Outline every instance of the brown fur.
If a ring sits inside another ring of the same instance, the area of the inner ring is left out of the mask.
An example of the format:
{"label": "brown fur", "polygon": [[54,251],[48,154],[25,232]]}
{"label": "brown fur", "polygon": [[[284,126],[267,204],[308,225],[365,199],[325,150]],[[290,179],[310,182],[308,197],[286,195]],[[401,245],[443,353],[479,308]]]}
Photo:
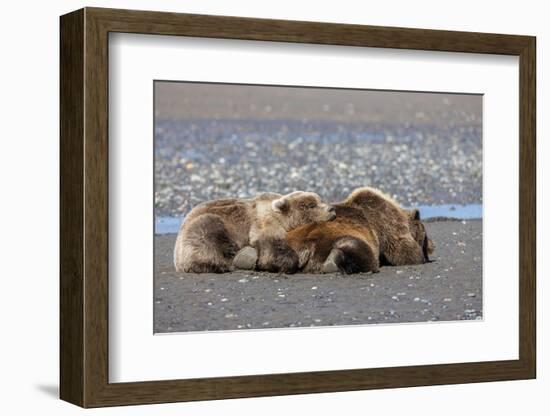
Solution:
{"label": "brown fur", "polygon": [[266,193],[251,199],[229,199],[217,200],[200,204],[188,214],[179,231],[174,251],[174,262],[176,270],[181,272],[202,273],[208,272],[221,273],[233,270],[233,261],[238,251],[247,246],[253,246],[258,252],[256,269],[275,272],[294,273],[298,267],[298,258],[295,252],[290,249],[284,239],[285,233],[301,225],[334,219],[334,209],[321,201],[318,195],[308,192],[294,192],[284,196],[273,193]]}
{"label": "brown fur", "polygon": [[299,227],[286,234],[286,241],[298,255],[301,269],[305,272],[328,272],[341,271],[346,273],[367,272],[377,272],[381,264],[394,265],[419,264],[429,261],[429,256],[435,247],[427,235],[417,210],[408,211],[400,207],[393,199],[373,188],[358,188],[344,201],[334,205],[336,212],[336,219],[329,223],[311,224]]}

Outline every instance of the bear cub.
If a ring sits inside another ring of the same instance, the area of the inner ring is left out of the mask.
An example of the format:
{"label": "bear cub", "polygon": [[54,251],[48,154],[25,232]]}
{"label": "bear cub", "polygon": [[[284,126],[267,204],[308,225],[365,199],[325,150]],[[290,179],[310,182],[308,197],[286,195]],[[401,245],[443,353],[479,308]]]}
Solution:
{"label": "bear cub", "polygon": [[174,264],[177,271],[191,273],[221,273],[235,270],[235,260],[244,268],[273,272],[292,273],[298,271],[299,261],[297,254],[290,248],[285,240],[286,233],[296,228],[310,223],[330,221],[335,219],[334,208],[322,202],[320,197],[315,193],[298,191],[285,195],[265,193],[253,198],[245,199],[221,199],[203,203],[195,207],[186,217],[179,230],[174,251]]}

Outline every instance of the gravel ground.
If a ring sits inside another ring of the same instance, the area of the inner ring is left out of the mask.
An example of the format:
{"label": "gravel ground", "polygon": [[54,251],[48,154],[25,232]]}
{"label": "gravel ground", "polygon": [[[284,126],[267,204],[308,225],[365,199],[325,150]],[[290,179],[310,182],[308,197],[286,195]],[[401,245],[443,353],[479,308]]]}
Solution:
{"label": "gravel ground", "polygon": [[179,274],[174,271],[172,257],[175,235],[155,235],[155,332],[202,331],[387,323],[464,320],[482,319],[482,222],[478,220],[464,221],[436,221],[427,223],[427,230],[437,247],[431,264],[402,267],[383,267],[378,274],[359,274],[346,276],[338,274],[320,275],[301,274],[283,275],[265,273],[235,272],[221,275],[209,274],[195,275]]}
{"label": "gravel ground", "polygon": [[156,87],[155,148],[155,214],[160,217],[182,217],[200,202],[219,198],[252,196],[264,191],[286,193],[296,190],[315,191],[328,201],[342,200],[353,188],[367,185],[377,187],[392,195],[404,206],[482,203],[482,151],[481,96],[441,94],[356,91],[230,86],[215,86],[181,83],[157,83]]}

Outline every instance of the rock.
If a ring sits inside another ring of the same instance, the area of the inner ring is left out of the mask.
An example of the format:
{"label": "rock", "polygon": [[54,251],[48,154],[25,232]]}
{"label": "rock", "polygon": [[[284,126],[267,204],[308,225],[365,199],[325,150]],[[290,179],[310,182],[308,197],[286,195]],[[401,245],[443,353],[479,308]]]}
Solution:
{"label": "rock", "polygon": [[256,249],[250,246],[246,246],[239,250],[233,260],[233,265],[236,269],[247,270],[254,270],[258,257]]}

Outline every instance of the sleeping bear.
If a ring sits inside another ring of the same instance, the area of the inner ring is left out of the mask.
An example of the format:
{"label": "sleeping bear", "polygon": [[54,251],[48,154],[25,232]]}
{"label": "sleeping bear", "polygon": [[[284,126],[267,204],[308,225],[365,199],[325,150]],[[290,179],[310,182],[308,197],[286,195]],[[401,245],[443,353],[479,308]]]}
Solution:
{"label": "sleeping bear", "polygon": [[300,270],[309,273],[331,273],[339,271],[345,273],[378,272],[380,265],[400,265],[421,264],[429,261],[429,256],[434,250],[433,242],[428,238],[424,225],[421,221],[418,210],[409,211],[402,208],[393,199],[374,188],[365,187],[354,190],[344,201],[333,205],[336,211],[336,218],[333,222],[307,224],[290,231],[285,235],[285,240],[298,256]]}
{"label": "sleeping bear", "polygon": [[297,227],[311,223],[321,223],[335,219],[334,208],[322,202],[320,197],[314,193],[297,191],[284,196],[276,193],[265,193],[251,199],[222,199],[203,203],[195,207],[186,217],[179,230],[174,251],[174,264],[177,271],[192,273],[221,273],[235,270],[235,262],[241,264],[239,268],[252,269],[274,272],[293,273],[298,270],[299,260],[296,252],[290,248],[285,240],[285,234]]}

